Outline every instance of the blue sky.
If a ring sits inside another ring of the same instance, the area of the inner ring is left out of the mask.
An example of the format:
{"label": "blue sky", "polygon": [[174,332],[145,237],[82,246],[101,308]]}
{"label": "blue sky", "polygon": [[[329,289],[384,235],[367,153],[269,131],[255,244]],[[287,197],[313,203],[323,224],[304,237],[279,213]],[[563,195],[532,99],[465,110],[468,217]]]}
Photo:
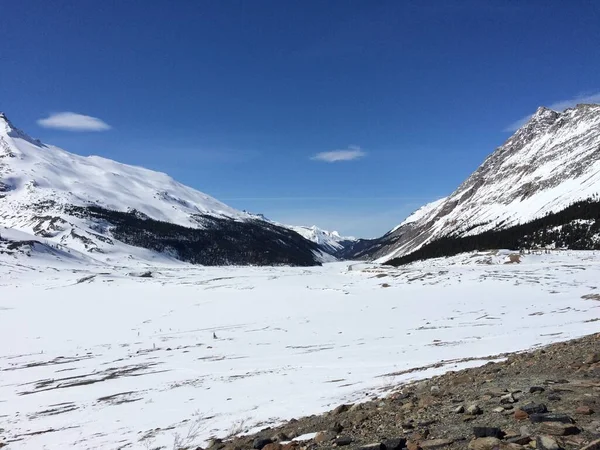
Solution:
{"label": "blue sky", "polygon": [[[600,102],[600,3],[587,1],[356,1],[352,0],[220,1],[97,0],[75,1],[24,0],[2,2],[0,33],[0,107],[16,125],[34,136],[78,154],[95,154],[166,172],[179,180],[240,209],[263,213],[274,220],[295,224],[313,224],[366,238],[383,234],[422,204],[448,194],[509,136],[511,127],[541,105],[563,108],[580,100]],[[64,111],[91,117],[56,116]]]}

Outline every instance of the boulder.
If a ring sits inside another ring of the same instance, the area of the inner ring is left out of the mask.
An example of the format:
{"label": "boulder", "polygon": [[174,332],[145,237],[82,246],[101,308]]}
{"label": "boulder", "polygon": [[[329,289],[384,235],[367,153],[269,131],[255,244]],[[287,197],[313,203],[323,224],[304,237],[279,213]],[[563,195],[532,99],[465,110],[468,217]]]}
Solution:
{"label": "boulder", "polygon": [[406,445],[406,438],[400,437],[402,438],[396,438],[388,439],[383,441],[383,445],[384,445],[386,450],[399,450],[403,449]]}
{"label": "boulder", "polygon": [[530,421],[533,423],[550,422],[573,423],[573,419],[569,416],[563,413],[536,413],[529,416]]}
{"label": "boulder", "polygon": [[567,424],[559,422],[542,422],[539,428],[540,432],[548,435],[559,436],[564,436],[576,434],[580,431],[577,427],[571,424]]}
{"label": "boulder", "polygon": [[591,442],[587,445],[586,446],[581,448],[580,450],[600,450],[600,439],[598,439]]}
{"label": "boulder", "polygon": [[561,448],[557,442],[552,436],[541,435],[536,438],[536,450],[561,450]]}
{"label": "boulder", "polygon": [[541,413],[545,413],[548,411],[546,405],[544,404],[529,403],[520,407],[520,409],[528,414],[528,415]]}
{"label": "boulder", "polygon": [[485,437],[483,438],[476,438],[470,441],[468,445],[468,450],[497,450],[502,442],[500,439],[493,437]]}
{"label": "boulder", "polygon": [[474,405],[470,405],[466,410],[466,413],[470,415],[479,415],[483,413],[482,409],[476,404],[472,404]]}
{"label": "boulder", "polygon": [[449,446],[450,445],[454,442],[452,439],[432,439],[430,440],[423,441],[420,443],[420,447],[424,450],[431,449],[435,449]]}
{"label": "boulder", "polygon": [[269,438],[258,438],[253,441],[253,449],[257,450],[261,450],[267,445],[272,443],[272,440]]}
{"label": "boulder", "polygon": [[502,439],[504,434],[500,428],[494,427],[488,427],[478,426],[473,428],[473,434],[478,438],[492,437]]}

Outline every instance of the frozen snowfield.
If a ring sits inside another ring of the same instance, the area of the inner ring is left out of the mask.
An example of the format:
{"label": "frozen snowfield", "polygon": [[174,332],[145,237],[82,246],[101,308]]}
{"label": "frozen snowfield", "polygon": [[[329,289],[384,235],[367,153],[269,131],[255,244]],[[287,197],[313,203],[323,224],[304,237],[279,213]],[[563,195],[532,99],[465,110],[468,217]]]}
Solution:
{"label": "frozen snowfield", "polygon": [[[335,263],[313,268],[194,267],[182,264],[156,267],[91,265],[45,253],[27,258],[0,257],[0,408],[1,434],[12,449],[99,449],[172,447],[175,432],[185,435],[193,423],[201,424],[197,444],[210,437],[261,427],[289,418],[325,411],[343,402],[353,402],[386,392],[393,384],[488,361],[489,357],[600,331],[600,252],[559,252],[521,257],[521,263],[505,264],[509,257],[505,254],[469,254],[395,269],[360,263]],[[134,276],[151,269],[153,278]]]}

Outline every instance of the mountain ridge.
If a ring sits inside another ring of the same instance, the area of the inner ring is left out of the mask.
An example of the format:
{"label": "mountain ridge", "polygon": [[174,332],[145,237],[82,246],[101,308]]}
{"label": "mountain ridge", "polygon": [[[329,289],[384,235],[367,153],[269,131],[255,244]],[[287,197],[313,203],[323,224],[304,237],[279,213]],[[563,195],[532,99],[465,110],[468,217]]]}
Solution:
{"label": "mountain ridge", "polygon": [[405,256],[442,237],[474,235],[488,231],[522,224],[564,209],[574,202],[588,199],[600,192],[600,104],[580,104],[561,113],[544,107],[539,107],[527,122],[484,160],[482,164],[448,197],[424,206],[424,212],[413,220],[405,221],[380,238],[358,244],[359,249],[343,256],[372,259],[381,262]]}
{"label": "mountain ridge", "polygon": [[318,246],[293,231],[266,221],[259,217],[234,209],[210,196],[180,183],[166,174],[96,156],[80,156],[51,145],[44,144],[15,127],[4,113],[0,117],[0,226],[16,229],[78,251],[95,253],[96,257],[114,258],[115,254],[146,258],[148,253],[135,250],[141,247],[170,256],[185,254],[187,261],[202,264],[277,264],[312,265],[331,258]]}

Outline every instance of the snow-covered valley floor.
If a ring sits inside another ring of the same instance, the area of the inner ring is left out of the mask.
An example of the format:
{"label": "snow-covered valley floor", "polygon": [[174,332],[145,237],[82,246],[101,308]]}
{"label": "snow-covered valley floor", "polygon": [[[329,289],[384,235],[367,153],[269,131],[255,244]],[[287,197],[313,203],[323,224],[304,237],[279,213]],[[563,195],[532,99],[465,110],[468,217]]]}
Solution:
{"label": "snow-covered valley floor", "polygon": [[[197,444],[212,435],[223,436],[303,415],[323,412],[343,402],[353,402],[383,393],[394,384],[484,362],[489,357],[600,331],[600,252],[557,252],[549,254],[523,256],[520,263],[505,264],[507,255],[476,254],[420,263],[397,269],[361,263],[334,263],[314,268],[193,267],[188,265],[115,267],[54,260],[51,254],[16,259],[0,256],[0,432],[11,449],[99,449],[172,447],[175,432],[184,435],[195,424],[201,425]],[[138,277],[145,270],[152,270],[153,278]]]}

